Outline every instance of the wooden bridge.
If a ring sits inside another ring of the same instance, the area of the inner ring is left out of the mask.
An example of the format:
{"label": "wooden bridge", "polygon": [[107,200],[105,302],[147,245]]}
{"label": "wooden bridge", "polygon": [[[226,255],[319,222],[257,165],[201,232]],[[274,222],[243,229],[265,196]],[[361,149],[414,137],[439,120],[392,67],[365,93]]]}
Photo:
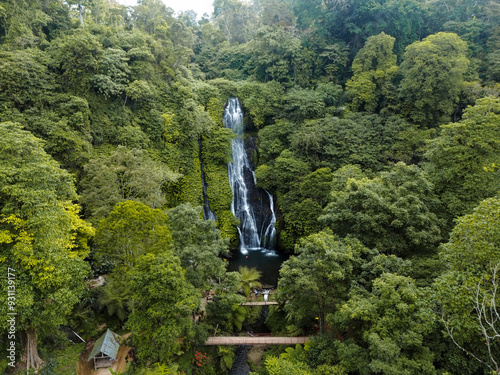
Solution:
{"label": "wooden bridge", "polygon": [[205,345],[288,345],[303,344],[308,341],[309,341],[309,337],[305,336],[291,337],[274,337],[270,336],[260,337],[244,336],[246,337],[232,336],[221,336],[219,337],[210,337],[205,343]]}
{"label": "wooden bridge", "polygon": [[272,301],[254,301],[256,302],[248,301],[250,302],[246,302],[239,304],[242,306],[259,306],[274,305],[278,305],[278,302]]}

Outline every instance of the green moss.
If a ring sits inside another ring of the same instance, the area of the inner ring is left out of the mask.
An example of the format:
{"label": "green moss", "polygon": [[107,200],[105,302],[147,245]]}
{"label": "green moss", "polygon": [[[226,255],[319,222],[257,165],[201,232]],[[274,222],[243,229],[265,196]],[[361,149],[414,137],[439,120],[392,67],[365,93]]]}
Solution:
{"label": "green moss", "polygon": [[229,238],[232,246],[236,245],[238,241],[238,236],[236,226],[239,223],[230,210],[232,199],[232,192],[227,173],[227,165],[210,165],[205,167],[205,175],[207,186],[207,194],[211,209],[217,215],[217,224],[223,236]]}
{"label": "green moss", "polygon": [[206,107],[206,110],[209,114],[212,119],[219,127],[223,127],[223,119],[224,107],[224,103],[221,98],[217,98],[213,97],[208,100]]}
{"label": "green moss", "polygon": [[228,176],[227,163],[231,161],[231,141],[235,134],[229,129],[221,128],[217,128],[203,138],[202,149],[202,156],[204,164],[205,177],[205,181],[207,185],[207,196],[209,201],[210,207],[217,217],[217,226],[221,231],[223,236],[229,238],[232,247],[236,246],[238,242],[238,236],[236,226],[238,222],[230,210],[232,199],[233,198]]}
{"label": "green moss", "polygon": [[[167,207],[174,207],[183,203],[190,203],[195,206],[203,204],[203,194],[201,176],[201,164],[198,156],[197,145],[193,143],[188,149],[179,147],[169,143],[165,148],[163,156],[168,160],[167,164],[172,168],[184,175],[175,183],[170,183],[165,186],[165,191],[167,198]],[[190,151],[190,158],[188,155]]]}
{"label": "green moss", "polygon": [[230,208],[232,200],[232,191],[230,186],[226,168],[219,166],[207,166],[205,176],[206,176],[207,192],[208,197],[212,210],[217,213]]}
{"label": "green moss", "polygon": [[224,211],[217,213],[217,221],[218,227],[224,237],[229,238],[230,242],[230,248],[232,249],[237,247],[239,242],[238,234],[237,229],[237,225],[239,224],[239,220],[235,218],[230,210],[224,210]]}
{"label": "green moss", "polygon": [[198,157],[197,156],[192,159],[193,168],[189,170],[179,182],[181,186],[180,192],[180,203],[190,203],[195,206],[203,204],[203,194],[201,178],[201,165]]}

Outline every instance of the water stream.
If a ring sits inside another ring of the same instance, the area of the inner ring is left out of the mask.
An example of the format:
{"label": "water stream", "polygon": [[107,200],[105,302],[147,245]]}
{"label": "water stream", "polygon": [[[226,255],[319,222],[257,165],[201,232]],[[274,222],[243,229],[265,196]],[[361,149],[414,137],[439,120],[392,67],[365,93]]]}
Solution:
{"label": "water stream", "polygon": [[204,202],[203,207],[203,219],[206,220],[216,220],[216,216],[214,212],[210,209],[207,192],[207,186],[205,178],[205,174],[203,161],[202,154],[202,141],[200,138],[198,141],[199,151],[199,155],[201,174],[202,185],[203,201]]}

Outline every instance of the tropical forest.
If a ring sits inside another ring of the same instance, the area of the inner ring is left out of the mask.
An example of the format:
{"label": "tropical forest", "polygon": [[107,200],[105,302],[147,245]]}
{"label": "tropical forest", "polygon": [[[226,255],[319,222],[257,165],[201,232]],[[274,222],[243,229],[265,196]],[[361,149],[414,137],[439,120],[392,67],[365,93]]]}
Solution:
{"label": "tropical forest", "polygon": [[211,14],[175,10],[159,0],[139,0],[131,7],[114,0],[0,0],[0,373],[8,375],[486,375],[500,374],[500,247],[500,2],[496,0],[213,0]]}

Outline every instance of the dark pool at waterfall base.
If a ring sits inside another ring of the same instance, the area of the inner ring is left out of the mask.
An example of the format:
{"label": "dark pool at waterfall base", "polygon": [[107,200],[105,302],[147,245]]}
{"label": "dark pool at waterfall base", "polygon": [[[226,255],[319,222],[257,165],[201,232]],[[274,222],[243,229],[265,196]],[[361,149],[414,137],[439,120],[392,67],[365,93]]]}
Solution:
{"label": "dark pool at waterfall base", "polygon": [[267,285],[277,286],[279,274],[279,270],[283,261],[287,259],[287,257],[276,252],[276,251],[260,248],[254,249],[247,250],[247,254],[243,254],[240,250],[236,250],[232,253],[232,257],[229,261],[228,267],[228,271],[238,271],[239,266],[245,266],[249,268],[256,268],[262,273],[262,277],[259,280],[262,284]]}

